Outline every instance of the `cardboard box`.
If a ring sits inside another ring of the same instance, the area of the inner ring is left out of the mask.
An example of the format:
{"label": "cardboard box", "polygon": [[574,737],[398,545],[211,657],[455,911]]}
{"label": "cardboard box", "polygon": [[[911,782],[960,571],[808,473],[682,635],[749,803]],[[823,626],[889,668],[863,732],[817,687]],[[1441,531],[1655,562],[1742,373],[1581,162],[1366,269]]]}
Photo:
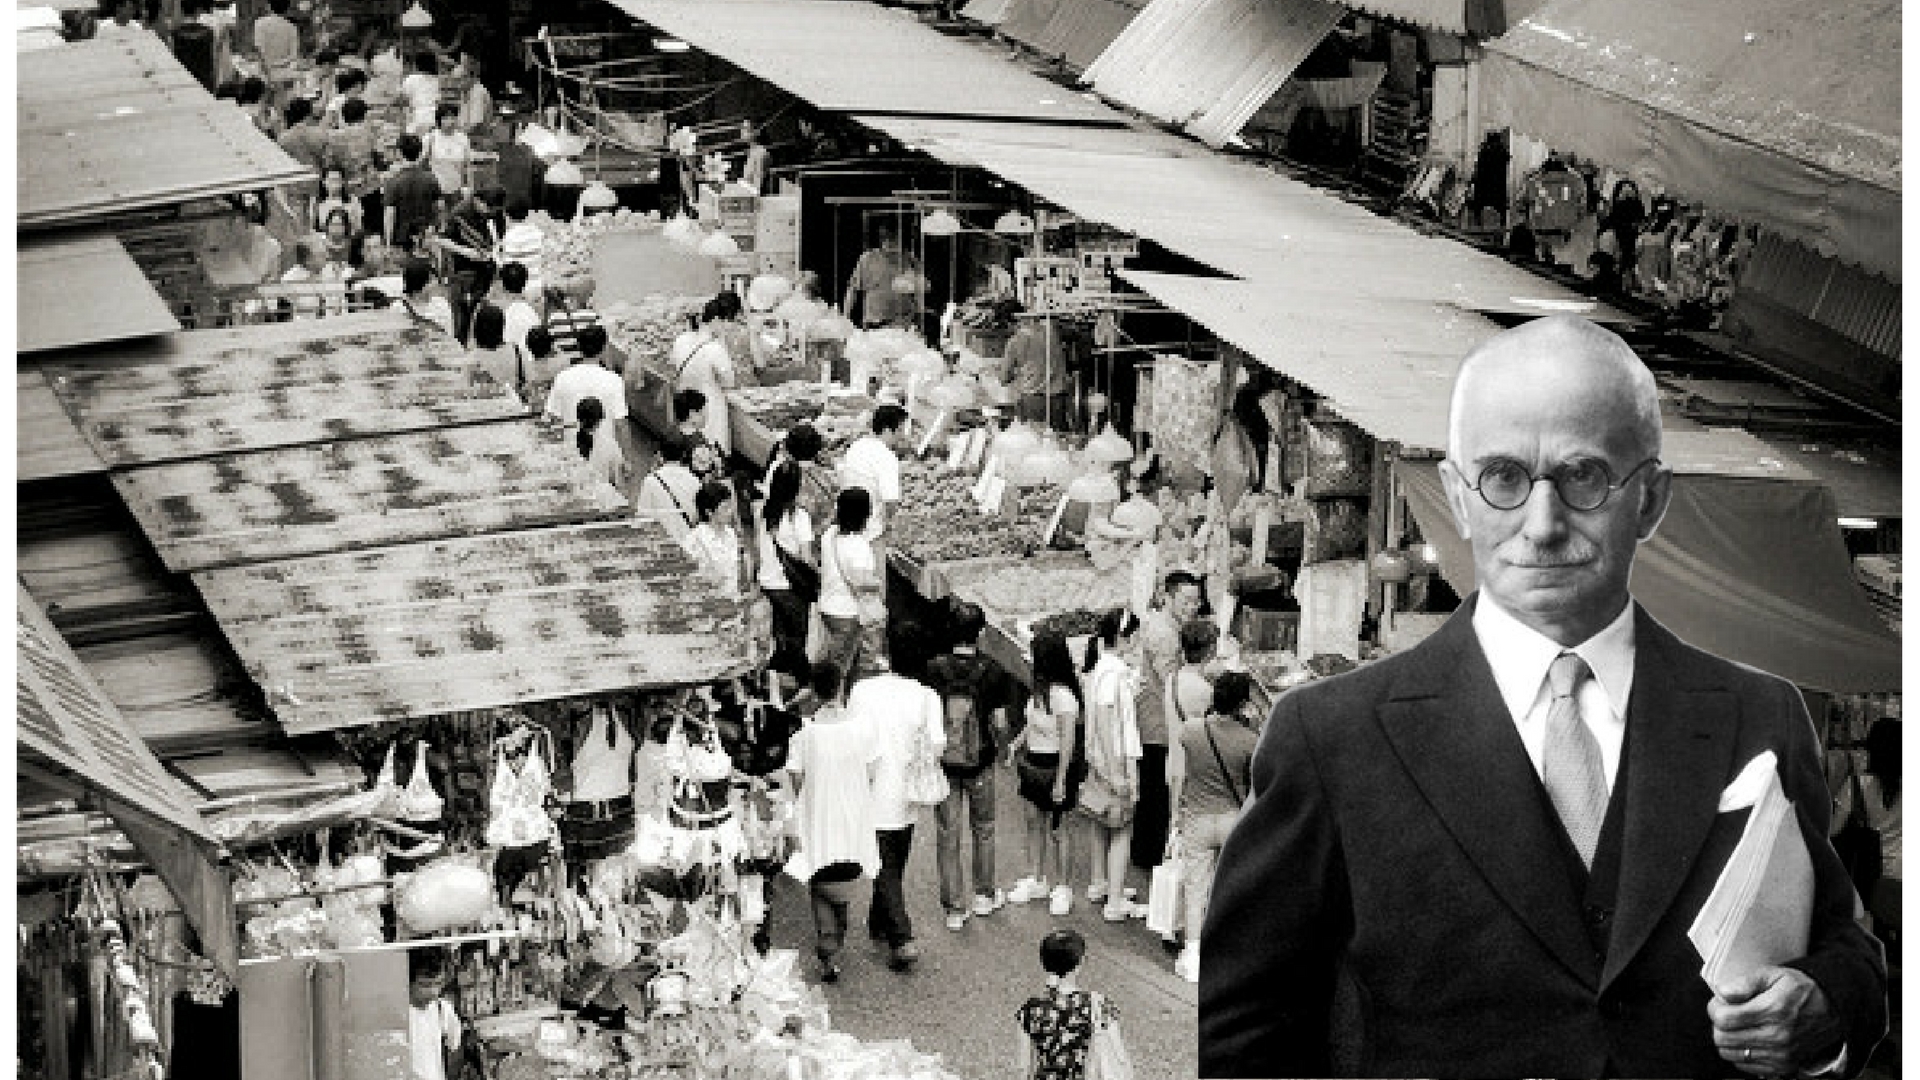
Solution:
{"label": "cardboard box", "polygon": [[761,199],[756,224],[757,250],[797,252],[799,247],[800,215],[800,199],[796,196],[775,196]]}

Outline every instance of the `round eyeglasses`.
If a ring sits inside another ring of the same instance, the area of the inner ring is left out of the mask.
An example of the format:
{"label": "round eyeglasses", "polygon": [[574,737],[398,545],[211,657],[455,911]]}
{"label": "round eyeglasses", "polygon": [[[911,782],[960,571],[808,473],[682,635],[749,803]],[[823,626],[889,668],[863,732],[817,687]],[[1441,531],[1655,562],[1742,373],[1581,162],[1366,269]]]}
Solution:
{"label": "round eyeglasses", "polygon": [[1526,504],[1539,480],[1550,480],[1562,503],[1570,509],[1583,512],[1597,510],[1606,503],[1614,492],[1626,486],[1648,465],[1659,465],[1659,458],[1653,457],[1643,461],[1616,483],[1604,461],[1582,460],[1558,466],[1543,474],[1534,474],[1517,462],[1507,459],[1494,459],[1482,469],[1473,488],[1490,507],[1503,511],[1515,510]]}

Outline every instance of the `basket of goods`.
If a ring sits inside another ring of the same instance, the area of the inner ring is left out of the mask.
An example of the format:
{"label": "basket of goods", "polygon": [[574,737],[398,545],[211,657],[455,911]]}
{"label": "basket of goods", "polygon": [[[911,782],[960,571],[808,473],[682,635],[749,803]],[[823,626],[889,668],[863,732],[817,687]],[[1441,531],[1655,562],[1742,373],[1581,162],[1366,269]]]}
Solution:
{"label": "basket of goods", "polygon": [[1372,451],[1369,438],[1357,425],[1341,421],[1315,421],[1308,424],[1308,450],[1304,494],[1314,498],[1337,497],[1365,497],[1372,491]]}

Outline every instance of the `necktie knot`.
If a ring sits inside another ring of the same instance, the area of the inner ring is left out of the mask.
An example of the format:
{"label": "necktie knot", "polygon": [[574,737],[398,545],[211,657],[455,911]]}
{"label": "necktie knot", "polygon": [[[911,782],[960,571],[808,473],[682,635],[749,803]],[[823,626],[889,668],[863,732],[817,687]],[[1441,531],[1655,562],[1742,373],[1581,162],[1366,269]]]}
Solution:
{"label": "necktie knot", "polygon": [[1554,699],[1570,698],[1592,675],[1591,669],[1581,657],[1571,652],[1563,652],[1553,661],[1548,673],[1549,688]]}

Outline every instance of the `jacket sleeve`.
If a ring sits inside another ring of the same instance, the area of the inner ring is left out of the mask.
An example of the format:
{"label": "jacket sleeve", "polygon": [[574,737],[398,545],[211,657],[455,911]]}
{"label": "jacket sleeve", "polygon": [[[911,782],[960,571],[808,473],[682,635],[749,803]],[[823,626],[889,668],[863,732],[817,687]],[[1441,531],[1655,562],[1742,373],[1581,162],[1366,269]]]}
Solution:
{"label": "jacket sleeve", "polygon": [[1301,694],[1282,696],[1260,740],[1252,768],[1252,801],[1221,851],[1201,942],[1202,960],[1199,993],[1199,1061],[1201,1077],[1326,1076],[1328,1072],[1329,1021],[1339,956],[1351,929],[1350,902],[1339,836],[1301,713]]}
{"label": "jacket sleeve", "polygon": [[1782,706],[1787,726],[1782,769],[1787,793],[1796,805],[1799,822],[1814,865],[1816,889],[1807,956],[1787,965],[1805,972],[1820,986],[1839,1025],[1833,1041],[1845,1040],[1847,1055],[1846,1076],[1856,1075],[1866,1066],[1873,1050],[1888,1030],[1887,971],[1882,945],[1856,922],[1857,896],[1851,880],[1829,840],[1830,804],[1816,732],[1798,690],[1782,681],[1773,684],[1786,700]]}

